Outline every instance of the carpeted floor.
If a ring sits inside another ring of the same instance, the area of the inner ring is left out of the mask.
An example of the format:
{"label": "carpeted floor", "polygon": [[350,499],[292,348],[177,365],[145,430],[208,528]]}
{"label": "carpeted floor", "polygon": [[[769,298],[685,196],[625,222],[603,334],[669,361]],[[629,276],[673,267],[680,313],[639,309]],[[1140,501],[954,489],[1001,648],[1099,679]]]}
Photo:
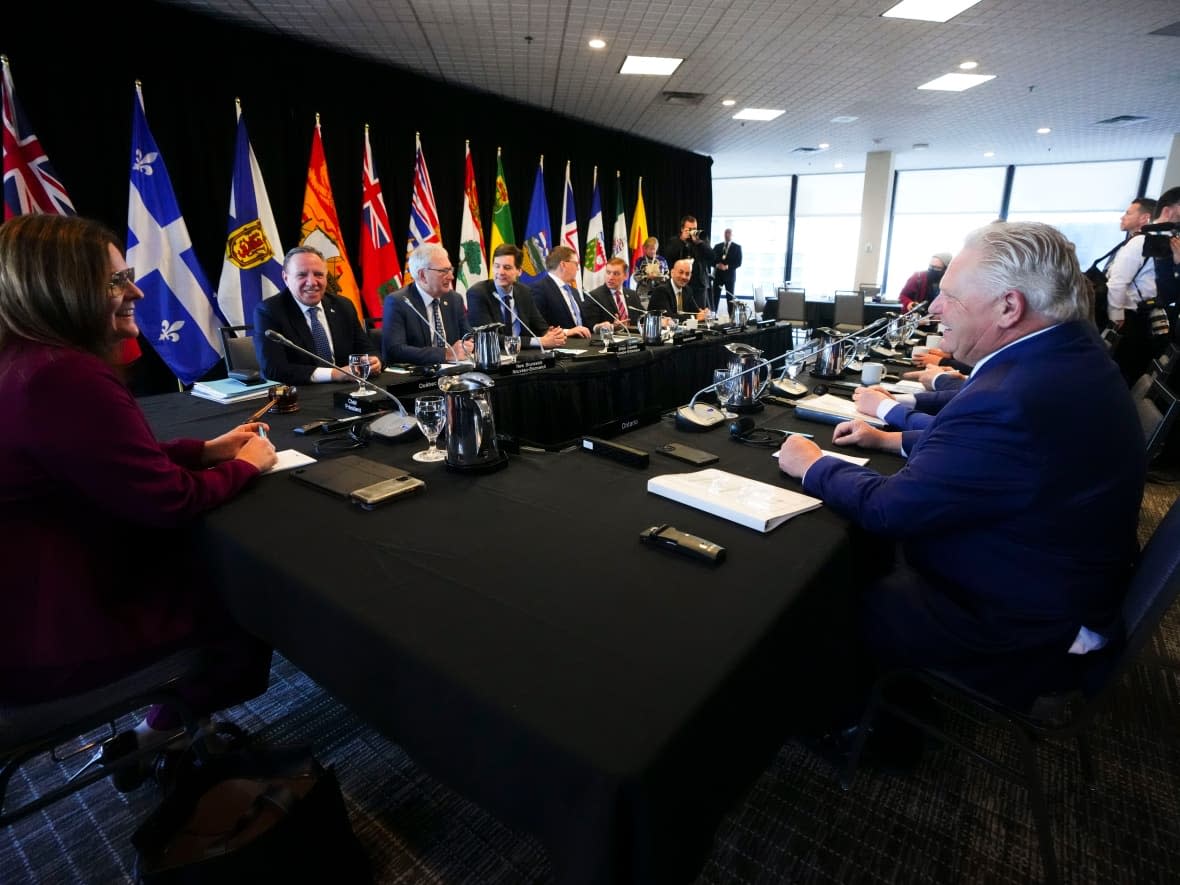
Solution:
{"label": "carpeted floor", "polygon": [[[829,765],[795,742],[788,742],[741,802],[723,820],[699,880],[704,883],[951,882],[1025,883],[1041,877],[1037,836],[1025,792],[949,750],[930,751],[916,770],[904,776],[865,769],[849,793],[841,792]],[[265,696],[228,712],[227,717],[264,739],[280,743],[311,741],[321,761],[337,766],[352,822],[381,883],[541,883],[553,878],[544,849],[531,837],[515,832],[427,775],[394,744],[377,735],[286,660],[276,656],[271,687]],[[1083,783],[1072,746],[1048,746],[1041,751],[1059,861],[1065,882],[1180,882],[1180,610],[1174,610],[1091,736],[1099,784],[1093,792]],[[129,883],[134,859],[129,835],[160,798],[152,786],[124,796],[103,781],[0,833],[0,883]],[[1145,539],[1180,491],[1180,487],[1150,484],[1144,501],[1141,533]],[[61,775],[61,768],[44,758],[25,767],[11,789],[21,795]],[[997,737],[985,732],[978,738],[985,746],[1002,747]]]}

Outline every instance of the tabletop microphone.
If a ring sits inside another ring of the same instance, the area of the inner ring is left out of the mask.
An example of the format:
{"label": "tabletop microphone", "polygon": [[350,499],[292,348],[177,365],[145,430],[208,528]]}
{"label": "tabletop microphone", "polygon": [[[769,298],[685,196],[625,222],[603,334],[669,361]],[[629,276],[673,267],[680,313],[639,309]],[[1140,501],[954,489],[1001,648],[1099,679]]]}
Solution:
{"label": "tabletop microphone", "polygon": [[513,305],[505,301],[498,291],[493,290],[493,293],[500,304],[504,307],[508,309],[516,321],[534,338],[538,341],[538,345],[543,356],[549,353],[546,349],[540,336],[532,329],[528,325],[521,317]]}
{"label": "tabletop microphone", "polygon": [[374,419],[370,425],[370,430],[373,434],[388,439],[397,439],[416,430],[417,426],[416,419],[408,413],[400,400],[391,392],[348,370],[337,366],[317,354],[302,347],[275,330],[270,328],[264,332],[266,338],[303,354],[321,365],[343,373],[354,379],[360,384],[391,399],[398,406],[399,414],[388,414]]}
{"label": "tabletop microphone", "polygon": [[[434,328],[432,324],[412,303],[412,296],[408,295],[402,299],[406,305],[425,325],[432,340],[438,333]],[[445,341],[445,323],[443,323],[440,310],[439,318],[444,330],[443,339],[444,361],[446,356],[447,351],[450,351],[455,363],[469,363],[474,366],[474,361],[466,359],[456,359],[457,355],[451,345]]]}
{"label": "tabletop microphone", "polygon": [[716,392],[719,384],[729,384],[743,376],[762,369],[768,369],[774,363],[795,353],[790,350],[769,360],[765,360],[737,373],[728,376],[724,381],[711,384],[696,392],[686,406],[678,407],[675,411],[675,421],[677,429],[687,431],[698,432],[711,429],[727,421],[727,415],[723,408],[697,403],[698,397],[708,392]]}

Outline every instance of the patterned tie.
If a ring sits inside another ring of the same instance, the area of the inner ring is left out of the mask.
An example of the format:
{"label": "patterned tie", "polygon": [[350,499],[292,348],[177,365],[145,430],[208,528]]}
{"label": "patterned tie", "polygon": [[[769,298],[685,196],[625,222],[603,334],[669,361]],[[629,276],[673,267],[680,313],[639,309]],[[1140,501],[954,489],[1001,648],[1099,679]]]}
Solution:
{"label": "patterned tie", "polygon": [[307,308],[307,316],[310,326],[315,351],[318,356],[329,362],[333,362],[332,348],[327,334],[319,319],[320,308],[316,306]]}
{"label": "patterned tie", "polygon": [[624,323],[629,322],[629,317],[624,299],[620,290],[616,290],[613,294],[614,294],[615,303],[619,319]]}
{"label": "patterned tie", "polygon": [[574,297],[572,287],[568,284],[562,286],[567,295],[571,315],[574,321],[574,325],[578,326],[582,325],[582,319],[576,298]]}
{"label": "patterned tie", "polygon": [[440,346],[445,348],[447,344],[444,327],[442,321],[439,304],[439,300],[436,298],[431,300],[431,310],[434,333],[437,337]]}

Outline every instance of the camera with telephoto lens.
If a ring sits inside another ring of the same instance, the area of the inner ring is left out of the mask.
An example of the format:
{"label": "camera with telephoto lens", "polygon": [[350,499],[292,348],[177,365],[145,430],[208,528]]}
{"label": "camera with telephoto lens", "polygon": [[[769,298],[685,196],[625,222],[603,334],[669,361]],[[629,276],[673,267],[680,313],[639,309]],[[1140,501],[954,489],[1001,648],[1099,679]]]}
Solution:
{"label": "camera with telephoto lens", "polygon": [[1144,236],[1144,241],[1142,254],[1144,258],[1168,258],[1172,256],[1170,239],[1180,236],[1180,222],[1167,222],[1145,225],[1139,230]]}

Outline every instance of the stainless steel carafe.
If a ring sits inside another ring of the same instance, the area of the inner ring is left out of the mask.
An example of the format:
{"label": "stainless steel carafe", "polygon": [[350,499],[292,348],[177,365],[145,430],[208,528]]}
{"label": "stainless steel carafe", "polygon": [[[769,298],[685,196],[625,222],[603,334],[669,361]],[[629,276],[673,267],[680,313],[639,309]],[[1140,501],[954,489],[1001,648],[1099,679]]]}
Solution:
{"label": "stainless steel carafe", "polygon": [[498,369],[501,364],[500,330],[504,324],[500,322],[495,322],[473,328],[474,351],[473,355],[476,369],[483,371]]}
{"label": "stainless steel carafe", "polygon": [[845,367],[846,349],[847,344],[843,334],[831,328],[825,327],[816,330],[816,335],[819,340],[819,349],[817,353],[813,375],[829,379],[841,376]]}
{"label": "stainless steel carafe", "polygon": [[662,311],[653,311],[645,314],[640,322],[640,327],[642,338],[644,343],[650,345],[654,345],[662,343],[661,332],[661,327]]}
{"label": "stainless steel carafe", "polygon": [[491,397],[491,390],[496,384],[488,375],[478,372],[468,372],[455,376],[443,376],[439,378],[439,388],[446,400],[447,455],[446,462],[449,467],[469,469],[496,464],[504,460],[497,443]]}
{"label": "stainless steel carafe", "polygon": [[770,362],[762,358],[762,351],[740,341],[724,345],[731,355],[727,364],[728,373],[733,383],[733,392],[726,402],[726,406],[735,411],[751,410],[760,407],[758,400],[765,390],[770,378]]}

